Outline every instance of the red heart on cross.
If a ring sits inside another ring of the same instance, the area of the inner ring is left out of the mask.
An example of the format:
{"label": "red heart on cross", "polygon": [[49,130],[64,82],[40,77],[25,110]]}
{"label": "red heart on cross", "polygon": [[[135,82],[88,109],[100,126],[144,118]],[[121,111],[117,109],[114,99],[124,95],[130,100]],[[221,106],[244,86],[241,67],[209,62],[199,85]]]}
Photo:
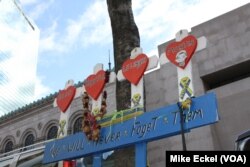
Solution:
{"label": "red heart on cross", "polygon": [[85,84],[85,88],[88,94],[95,100],[97,100],[103,89],[105,85],[106,75],[105,71],[103,70],[98,71],[96,74],[94,74],[90,75],[86,80],[84,86]]}
{"label": "red heart on cross", "polygon": [[185,68],[189,62],[195,51],[197,46],[197,40],[194,36],[190,35],[186,37],[179,42],[174,42],[168,45],[166,49],[166,55],[170,62],[171,62],[177,66],[183,69],[185,69]]}
{"label": "red heart on cross", "polygon": [[74,86],[69,86],[68,88],[64,90],[60,90],[57,96],[56,101],[58,106],[61,110],[62,112],[66,112],[66,111],[71,103],[75,95],[76,89]]}
{"label": "red heart on cross", "polygon": [[129,81],[135,85],[137,85],[142,77],[148,65],[149,61],[148,57],[144,54],[139,54],[136,58],[132,59],[129,59],[124,62],[122,66],[122,72],[125,78]]}

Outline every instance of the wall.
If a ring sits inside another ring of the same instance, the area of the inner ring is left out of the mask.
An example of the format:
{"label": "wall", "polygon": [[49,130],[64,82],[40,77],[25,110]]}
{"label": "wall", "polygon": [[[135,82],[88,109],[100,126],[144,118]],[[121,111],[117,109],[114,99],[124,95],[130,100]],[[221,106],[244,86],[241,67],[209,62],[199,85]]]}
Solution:
{"label": "wall", "polygon": [[[9,118],[3,119],[5,120],[0,121],[0,152],[4,152],[5,142],[10,138],[14,143],[14,149],[16,148],[23,147],[25,137],[27,133],[31,132],[35,135],[35,143],[43,141],[46,139],[49,128],[53,125],[58,126],[60,115],[60,111],[57,106],[55,109],[53,106],[53,102],[56,96],[55,94],[53,97],[51,96],[38,101],[34,104],[30,104],[21,108],[13,113],[16,114]],[[81,96],[74,99],[71,104],[68,112],[70,112],[69,121],[68,133],[71,134],[73,133],[73,126],[75,122],[78,118],[82,117],[83,113],[82,97]],[[107,105],[108,103],[107,109],[108,113],[115,112],[116,101],[115,98],[115,84],[111,83],[106,85],[105,89],[107,92],[108,99],[107,100]]]}
{"label": "wall", "polygon": [[[196,53],[192,58],[194,90],[196,96],[202,95],[206,92],[215,92],[217,96],[220,119],[216,124],[192,130],[191,132],[186,134],[187,150],[233,150],[236,137],[243,132],[250,129],[250,110],[249,108],[250,100],[249,96],[250,92],[250,29],[250,4],[246,5],[209,21],[196,26],[191,29],[191,34],[197,37],[205,36],[208,40],[208,44],[207,48]],[[147,99],[147,110],[166,104],[172,103],[177,101],[177,90],[176,69],[173,64],[167,63],[158,70],[151,73],[146,76]],[[158,167],[165,165],[165,150],[182,150],[181,135],[148,143],[148,158],[151,166]],[[168,43],[173,42],[172,40],[158,46],[159,55],[163,54]]]}

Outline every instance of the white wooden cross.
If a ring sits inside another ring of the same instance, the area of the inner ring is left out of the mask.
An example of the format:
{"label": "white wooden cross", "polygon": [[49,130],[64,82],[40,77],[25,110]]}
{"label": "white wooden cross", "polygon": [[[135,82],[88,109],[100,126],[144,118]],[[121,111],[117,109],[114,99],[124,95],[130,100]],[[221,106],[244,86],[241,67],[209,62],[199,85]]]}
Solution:
{"label": "white wooden cross", "polygon": [[[71,109],[71,105],[69,105],[69,106],[65,112],[62,112],[61,110],[60,115],[59,123],[58,133],[59,131],[58,138],[60,138],[66,136],[67,136],[67,132],[68,126],[69,117],[72,113],[73,111]],[[77,88],[76,87],[76,91],[72,101],[76,98],[82,95],[83,91],[81,87]],[[64,91],[65,90],[69,87],[74,85],[74,81],[72,80],[68,80],[65,85]],[[57,98],[55,98],[53,105],[53,107],[58,107],[57,100]],[[61,125],[60,124],[64,124],[63,126]],[[62,128],[64,129],[61,129]]]}
{"label": "white wooden cross", "polygon": [[[135,107],[138,105],[145,107],[144,104],[144,92],[143,87],[144,89],[143,83],[144,85],[143,76],[144,74],[143,74],[139,81],[138,81],[137,85],[135,85],[131,83],[131,108]],[[136,156],[140,156],[141,159],[146,159],[146,157],[147,143],[145,142],[141,143],[136,144],[135,149]],[[158,63],[158,57],[156,56],[151,56],[153,57],[149,57],[148,64],[145,71],[143,72],[146,73],[145,72],[157,67]],[[130,60],[135,60],[139,55],[143,53],[142,50],[142,48],[136,47],[138,48],[134,48],[131,52]],[[121,81],[125,80],[125,76],[123,74],[122,70],[119,70],[117,75],[117,79],[120,81]],[[135,66],[140,66],[140,64],[144,62],[144,59],[141,60],[143,61],[136,62],[135,61],[133,65],[136,64]],[[138,96],[139,94],[140,98],[138,100]],[[130,66],[127,67],[130,68]],[[141,163],[140,165],[142,165]],[[136,117],[135,118],[136,120]],[[145,167],[145,164],[144,165]]]}
{"label": "white wooden cross", "polygon": [[[142,77],[137,85],[131,84],[131,108],[135,107],[135,102],[133,102],[133,97],[137,96],[135,95],[140,95],[141,97],[138,103],[143,106],[144,104],[144,100],[143,81],[143,77]],[[147,67],[145,71],[145,72],[157,67],[158,63],[158,57],[156,56],[151,56],[153,57],[149,57],[149,62]],[[139,47],[135,47],[131,52],[130,60],[131,59],[135,59],[139,54],[143,53],[142,50],[143,49]],[[126,79],[124,76],[121,69],[120,71],[119,69],[117,76],[118,81],[122,81]]]}
{"label": "white wooden cross", "polygon": [[[184,101],[186,98],[194,96],[194,89],[192,71],[192,60],[190,60],[185,69],[182,69],[178,67],[177,66],[178,83],[179,101]],[[197,45],[196,49],[194,53],[203,49],[206,48],[207,44],[207,40],[206,37],[202,36],[197,39]],[[176,33],[176,42],[178,42],[188,36],[188,31],[186,30],[180,30],[180,31]],[[188,94],[189,93],[185,93],[183,86],[180,86],[181,80],[184,81],[182,80],[188,79],[189,77],[190,82],[187,88],[185,89],[190,89],[192,93]],[[169,61],[166,56],[165,51],[160,57],[160,64],[162,65],[168,63]]]}
{"label": "white wooden cross", "polygon": [[[102,91],[97,99],[98,100],[93,99],[90,95],[91,101],[92,99],[91,103],[92,101],[91,106],[91,112],[93,113],[97,110],[99,110],[100,112],[102,100],[104,90],[103,92],[104,88],[105,90],[105,85]],[[94,75],[95,74],[99,72],[101,70],[103,70],[103,64],[99,63],[97,64],[96,64],[93,70]],[[116,74],[114,72],[110,72],[109,78],[109,82],[107,83],[110,83],[115,82],[116,78]],[[85,86],[83,84],[83,92],[86,92]]]}

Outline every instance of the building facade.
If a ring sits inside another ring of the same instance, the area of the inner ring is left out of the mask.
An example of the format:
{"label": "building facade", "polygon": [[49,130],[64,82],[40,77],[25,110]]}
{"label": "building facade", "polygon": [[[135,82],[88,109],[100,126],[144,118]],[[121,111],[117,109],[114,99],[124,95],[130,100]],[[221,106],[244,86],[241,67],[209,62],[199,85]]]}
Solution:
{"label": "building facade", "polygon": [[25,15],[15,0],[0,0],[0,31],[1,35],[0,42],[0,104],[0,116],[12,111],[29,103],[34,99],[35,88],[36,72],[38,52],[39,36],[39,31],[35,24]]}
{"label": "building facade", "polygon": [[[200,51],[196,52],[192,59],[192,71],[195,96],[199,96],[209,92],[214,92],[217,97],[220,119],[218,123],[194,129],[185,134],[186,138],[187,150],[234,150],[234,144],[237,137],[240,133],[250,129],[250,110],[249,108],[250,100],[249,96],[250,92],[250,29],[250,3],[211,20],[203,23],[192,28],[190,34],[197,37],[205,36],[208,42],[207,47]],[[13,149],[25,146],[29,144],[28,139],[33,143],[40,142],[55,137],[55,133],[60,115],[58,108],[53,108],[53,102],[56,94],[49,96],[9,114],[0,119],[0,149],[2,153],[11,150],[9,144]],[[177,67],[170,63],[163,65],[158,69],[149,73],[144,76],[145,81],[146,109],[148,111],[164,106],[176,103],[178,101],[177,74]],[[152,166],[157,167],[165,166],[165,150],[182,150],[182,143],[180,134],[175,136],[166,138],[148,143],[147,148],[148,163]],[[70,107],[72,113],[70,117],[68,131],[70,135],[81,130],[81,121],[83,111],[81,97],[74,99]],[[115,83],[107,84],[106,88],[108,95],[108,111],[113,111],[115,108]],[[174,40],[171,40],[158,46],[159,55],[165,52],[166,46]],[[81,86],[81,83],[76,86]]]}

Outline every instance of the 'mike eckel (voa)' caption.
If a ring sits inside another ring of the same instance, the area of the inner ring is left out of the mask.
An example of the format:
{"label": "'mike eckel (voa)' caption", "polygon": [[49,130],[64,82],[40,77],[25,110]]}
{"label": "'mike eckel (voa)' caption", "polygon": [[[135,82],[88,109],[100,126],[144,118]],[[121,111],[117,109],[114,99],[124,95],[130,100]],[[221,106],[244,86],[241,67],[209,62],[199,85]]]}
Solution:
{"label": "'mike eckel (voa)' caption", "polygon": [[172,163],[186,163],[184,162],[190,163],[188,162],[195,163],[199,163],[203,162],[207,163],[211,162],[223,164],[228,163],[237,163],[246,164],[246,157],[243,153],[243,155],[227,155],[222,154],[216,155],[218,154],[211,155],[201,154],[203,155],[195,154],[188,156],[178,154],[176,155],[169,155],[169,162]]}
{"label": "'mike eckel (voa)' caption", "polygon": [[218,157],[217,155],[211,156],[213,157],[205,155],[204,156],[198,155],[187,156],[181,155],[180,155],[170,155],[170,162],[218,162]]}

